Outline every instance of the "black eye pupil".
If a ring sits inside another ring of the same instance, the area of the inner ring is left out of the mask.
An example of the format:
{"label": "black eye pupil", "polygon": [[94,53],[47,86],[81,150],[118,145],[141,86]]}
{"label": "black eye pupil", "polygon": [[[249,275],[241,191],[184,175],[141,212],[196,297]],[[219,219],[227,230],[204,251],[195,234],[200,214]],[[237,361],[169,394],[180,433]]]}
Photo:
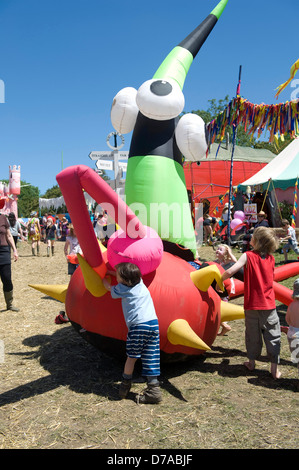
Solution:
{"label": "black eye pupil", "polygon": [[172,89],[172,85],[169,82],[161,80],[158,80],[151,83],[150,88],[151,92],[156,95],[159,96],[165,96],[171,93]]}

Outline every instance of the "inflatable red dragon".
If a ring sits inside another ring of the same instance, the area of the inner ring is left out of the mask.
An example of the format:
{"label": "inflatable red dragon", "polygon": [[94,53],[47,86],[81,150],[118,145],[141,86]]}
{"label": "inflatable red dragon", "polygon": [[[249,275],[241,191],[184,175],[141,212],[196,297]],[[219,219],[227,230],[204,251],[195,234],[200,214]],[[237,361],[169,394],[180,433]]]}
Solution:
{"label": "inflatable red dragon", "polygon": [[[216,337],[221,321],[243,318],[243,308],[223,302],[210,284],[216,279],[222,285],[218,268],[213,266],[195,270],[187,261],[164,250],[162,241],[155,231],[143,225],[132,211],[118,196],[103,179],[87,166],[80,165],[67,168],[56,176],[62,190],[68,210],[84,255],[78,255],[80,266],[73,275],[68,286],[47,286],[35,285],[31,286],[65,303],[66,313],[76,330],[84,333],[84,337],[101,350],[115,354],[124,352],[127,330],[122,313],[121,300],[113,300],[102,283],[103,278],[120,260],[133,262],[140,267],[144,282],[149,289],[153,299],[159,321],[161,340],[160,344],[162,360],[178,359],[187,356],[200,354],[209,349]],[[120,227],[110,238],[106,249],[97,240],[86,205],[82,188],[112,215]],[[112,275],[112,283],[116,281]]]}
{"label": "inflatable red dragon", "polygon": [[[221,322],[244,318],[244,312],[242,307],[223,301],[211,285],[214,280],[223,288],[221,281],[221,267],[213,263],[209,266],[197,270],[185,260],[164,250],[160,237],[152,230],[142,224],[137,217],[109,186],[106,182],[87,166],[80,165],[66,168],[57,177],[83,252],[83,257],[79,255],[80,266],[74,273],[68,286],[49,286],[35,285],[31,286],[65,303],[66,312],[74,328],[86,339],[100,350],[115,355],[124,355],[127,330],[122,313],[121,300],[113,300],[102,283],[102,278],[120,261],[134,262],[140,267],[144,282],[149,289],[153,299],[159,321],[161,340],[160,345],[162,361],[180,360],[190,356],[199,355],[210,349],[216,337]],[[83,188],[97,201],[113,214],[120,227],[109,239],[107,249],[100,244],[96,237],[85,202]],[[299,262],[277,268],[275,278],[278,281],[297,274]],[[275,288],[278,300],[288,304],[291,300],[291,291],[275,282]],[[243,294],[243,282],[234,279],[235,290],[231,297]],[[230,292],[230,279],[224,282],[226,290]],[[116,282],[112,276],[112,283]]]}

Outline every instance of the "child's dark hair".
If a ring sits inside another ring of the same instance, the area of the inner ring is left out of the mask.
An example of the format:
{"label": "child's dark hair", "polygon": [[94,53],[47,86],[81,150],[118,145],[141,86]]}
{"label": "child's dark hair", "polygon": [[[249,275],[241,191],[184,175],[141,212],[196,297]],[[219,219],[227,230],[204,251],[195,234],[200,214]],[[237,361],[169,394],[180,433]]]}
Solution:
{"label": "child's dark hair", "polygon": [[8,219],[9,221],[11,226],[14,227],[16,223],[16,217],[14,213],[12,211],[10,214],[9,212]]}
{"label": "child's dark hair", "polygon": [[128,287],[132,287],[136,285],[140,282],[141,278],[141,273],[137,265],[128,262],[124,262],[116,265],[115,268],[117,272],[123,281],[123,284],[127,285]]}

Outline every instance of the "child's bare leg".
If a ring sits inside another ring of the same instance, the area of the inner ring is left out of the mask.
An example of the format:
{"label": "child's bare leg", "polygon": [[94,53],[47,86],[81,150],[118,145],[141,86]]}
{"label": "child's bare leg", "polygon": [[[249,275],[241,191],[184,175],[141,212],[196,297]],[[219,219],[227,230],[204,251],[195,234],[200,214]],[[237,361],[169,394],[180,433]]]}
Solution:
{"label": "child's bare leg", "polygon": [[278,369],[278,367],[277,363],[271,363],[271,373],[274,379],[277,379],[281,377],[281,373]]}
{"label": "child's bare leg", "polygon": [[253,371],[255,368],[255,361],[250,359],[248,359],[250,360],[243,363],[243,364],[248,370]]}
{"label": "child's bare leg", "polygon": [[219,336],[223,336],[224,335],[231,330],[231,327],[225,322],[223,322],[219,325],[223,328],[222,329],[218,334]]}
{"label": "child's bare leg", "polygon": [[138,359],[134,358],[127,357],[127,359],[124,368],[123,375],[123,379],[120,385],[119,390],[119,396],[121,399],[126,398],[131,388],[132,377],[136,360]]}
{"label": "child's bare leg", "polygon": [[127,359],[124,368],[124,375],[127,376],[132,376],[134,369],[135,364],[137,359],[135,358],[127,357]]}

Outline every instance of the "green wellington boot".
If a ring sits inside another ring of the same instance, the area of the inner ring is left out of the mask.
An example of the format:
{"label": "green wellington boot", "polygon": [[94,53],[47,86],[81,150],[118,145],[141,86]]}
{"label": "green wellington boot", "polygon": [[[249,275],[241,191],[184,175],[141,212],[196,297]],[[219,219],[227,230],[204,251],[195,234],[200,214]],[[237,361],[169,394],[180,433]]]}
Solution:
{"label": "green wellington boot", "polygon": [[7,310],[9,310],[17,312],[20,310],[14,306],[13,303],[13,290],[9,292],[4,292],[5,301],[6,301]]}

